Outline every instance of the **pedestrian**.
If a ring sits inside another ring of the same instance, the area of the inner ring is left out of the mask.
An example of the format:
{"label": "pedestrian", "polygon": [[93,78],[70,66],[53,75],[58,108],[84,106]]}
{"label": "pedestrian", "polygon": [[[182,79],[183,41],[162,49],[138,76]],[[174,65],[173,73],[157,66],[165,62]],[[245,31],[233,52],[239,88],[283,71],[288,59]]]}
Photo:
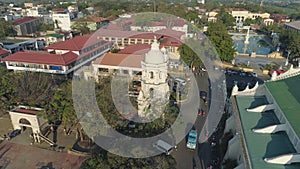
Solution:
{"label": "pedestrian", "polygon": [[64,129],[64,134],[67,135],[66,128],[65,126]]}

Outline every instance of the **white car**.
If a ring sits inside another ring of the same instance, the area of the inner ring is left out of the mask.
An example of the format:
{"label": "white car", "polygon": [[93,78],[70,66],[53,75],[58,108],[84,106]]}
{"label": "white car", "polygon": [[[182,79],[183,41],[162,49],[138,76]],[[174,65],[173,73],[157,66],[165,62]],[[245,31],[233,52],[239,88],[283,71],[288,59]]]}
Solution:
{"label": "white car", "polygon": [[159,150],[167,155],[171,155],[170,154],[173,150],[174,147],[176,150],[176,146],[173,146],[166,142],[162,140],[158,140],[157,142],[152,145],[157,148]]}

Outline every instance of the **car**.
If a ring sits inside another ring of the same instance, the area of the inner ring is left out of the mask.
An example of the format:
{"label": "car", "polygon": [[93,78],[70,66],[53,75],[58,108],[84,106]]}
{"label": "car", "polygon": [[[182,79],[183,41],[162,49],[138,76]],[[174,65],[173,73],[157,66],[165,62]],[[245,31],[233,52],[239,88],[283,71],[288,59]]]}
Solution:
{"label": "car", "polygon": [[246,72],[245,72],[242,70],[240,70],[239,73],[240,76],[246,76]]}
{"label": "car", "polygon": [[166,142],[167,141],[161,140],[159,140],[152,145],[155,147],[160,151],[166,154],[166,155],[170,155],[170,153],[174,150],[172,149],[176,149],[176,146],[173,146]]}
{"label": "car", "polygon": [[196,148],[197,142],[197,138],[198,136],[196,130],[191,130],[188,135],[188,140],[186,145],[188,149],[195,150]]}
{"label": "car", "polygon": [[204,110],[200,109],[198,112],[198,115],[202,116],[206,115],[206,112]]}
{"label": "car", "polygon": [[184,86],[186,85],[186,80],[185,80],[181,78],[176,78],[175,81],[176,82]]}
{"label": "car", "polygon": [[251,72],[252,77],[257,77],[257,74],[253,72]]}
{"label": "car", "polygon": [[9,134],[9,138],[11,138],[15,137],[21,133],[21,131],[22,130],[18,129],[13,131]]}

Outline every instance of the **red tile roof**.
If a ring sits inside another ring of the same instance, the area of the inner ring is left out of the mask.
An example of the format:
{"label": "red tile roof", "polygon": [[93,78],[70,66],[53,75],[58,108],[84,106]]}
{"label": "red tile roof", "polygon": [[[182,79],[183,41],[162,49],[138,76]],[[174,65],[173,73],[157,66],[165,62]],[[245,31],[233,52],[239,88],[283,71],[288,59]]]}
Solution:
{"label": "red tile roof", "polygon": [[0,56],[5,54],[9,53],[9,51],[4,49],[0,49]]}
{"label": "red tile roof", "polygon": [[154,35],[158,39],[163,36],[166,38],[167,37],[170,39],[168,40],[174,42],[172,43],[168,43],[165,45],[171,46],[172,44],[176,44],[174,45],[177,46],[177,44],[182,44],[179,39],[184,33],[181,33],[181,32],[168,29],[163,30],[155,32],[156,33],[151,32],[147,32],[129,31],[112,30],[106,29],[100,29],[100,30],[94,33],[93,36],[102,37],[110,37],[125,38],[129,38],[148,39],[154,39]]}
{"label": "red tile roof", "polygon": [[167,36],[161,39],[160,40],[160,45],[165,46],[174,46],[178,47],[184,43],[182,42],[176,38],[171,37],[167,37]]}
{"label": "red tile roof", "polygon": [[32,110],[29,110],[20,108],[20,109],[15,110],[14,112],[16,112],[26,114],[36,115],[36,111]]}
{"label": "red tile roof", "polygon": [[18,25],[28,22],[35,20],[39,19],[38,18],[32,17],[26,17],[18,19],[13,22],[14,25]]}
{"label": "red tile roof", "polygon": [[125,54],[124,54],[112,53],[108,53],[106,54],[95,61],[92,63],[96,65],[98,64],[102,65],[113,66],[137,68],[141,68],[141,62],[144,58],[144,55]]}
{"label": "red tile roof", "polygon": [[118,54],[128,54],[143,55],[145,54],[150,50],[151,46],[150,44],[131,44],[133,45],[129,45],[125,47],[125,48],[118,52]]}
{"label": "red tile roof", "polygon": [[60,65],[65,66],[77,60],[78,56],[78,55],[72,52],[68,52],[64,54],[60,55],[56,54],[52,54],[35,52],[17,52],[2,59],[2,61],[16,62],[27,63],[39,64],[56,65]]}
{"label": "red tile roof", "polygon": [[[126,47],[118,52],[118,54],[129,54],[140,55],[144,55],[150,50],[151,46],[150,44],[133,44],[126,46]],[[164,39],[162,40],[163,42],[162,44],[161,42],[159,48],[161,48],[165,46],[169,46],[169,45],[163,41],[165,41]]]}
{"label": "red tile roof", "polygon": [[91,40],[89,40],[91,36],[90,35],[86,35],[84,36],[77,36],[71,39],[54,44],[50,45],[51,46],[46,47],[46,49],[59,50],[63,50],[78,51],[82,50],[84,46],[85,47],[87,44],[85,43]]}
{"label": "red tile roof", "polygon": [[158,39],[163,35],[157,34],[159,33],[146,32],[142,32],[131,36],[130,37],[130,38],[145,39],[149,39],[154,40],[156,36],[157,40]]}
{"label": "red tile roof", "polygon": [[124,37],[124,38],[133,36],[134,35],[143,33],[144,32],[130,31],[115,30],[111,29],[100,29],[94,33],[95,36],[102,37]]}
{"label": "red tile roof", "polygon": [[159,30],[154,33],[156,33],[171,37],[175,37],[179,39],[181,38],[181,35],[182,37],[185,33],[180,31],[176,31],[171,29],[161,29],[163,30]]}

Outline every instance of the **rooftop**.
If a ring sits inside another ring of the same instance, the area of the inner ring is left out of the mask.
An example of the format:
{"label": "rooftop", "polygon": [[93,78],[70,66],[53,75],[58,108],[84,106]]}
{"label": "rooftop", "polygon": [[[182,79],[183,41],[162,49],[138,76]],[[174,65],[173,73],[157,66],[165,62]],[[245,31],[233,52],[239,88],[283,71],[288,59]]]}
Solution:
{"label": "rooftop", "polygon": [[100,64],[102,65],[113,66],[128,67],[141,68],[141,62],[144,58],[144,55],[126,54],[111,53],[107,53],[93,62],[93,64]]}
{"label": "rooftop", "polygon": [[295,29],[300,30],[300,20],[296,21],[284,24]]}
{"label": "rooftop", "polygon": [[145,54],[150,50],[151,46],[150,44],[133,44],[126,46],[126,47],[118,52],[118,54],[128,54],[143,55]]}
{"label": "rooftop", "polygon": [[63,50],[78,51],[82,50],[84,46],[85,46],[87,41],[89,40],[91,36],[90,35],[86,35],[84,36],[77,36],[73,38],[66,40],[55,44],[49,45],[51,46],[46,47],[46,49],[59,50]]}
{"label": "rooftop", "polygon": [[77,60],[78,56],[78,55],[72,52],[68,52],[64,54],[60,55],[56,54],[43,53],[37,52],[17,52],[2,59],[2,61],[16,62],[27,63],[41,64],[56,65],[60,65],[65,66]]}
{"label": "rooftop", "polygon": [[300,167],[299,164],[284,165],[276,164],[271,164],[264,161],[263,159],[273,157],[280,155],[291,153],[296,153],[296,151],[285,132],[280,132],[273,134],[268,134],[256,133],[251,130],[257,128],[262,128],[274,124],[278,124],[279,121],[273,111],[269,111],[262,113],[257,113],[247,112],[245,108],[251,108],[268,103],[265,97],[241,96],[236,96],[236,100],[237,106],[239,113],[238,113],[242,126],[242,130],[244,138],[246,145],[245,145],[249,156],[248,157],[250,160],[252,169],[268,169],[266,168],[275,169],[295,169]]}
{"label": "rooftop", "polygon": [[271,82],[267,82],[266,85],[276,101],[278,105],[281,109],[289,122],[297,135],[300,137],[300,127],[299,123],[300,117],[300,111],[299,113],[300,107],[300,92],[299,88],[300,80],[300,76],[293,76],[295,77],[288,78],[283,80]]}
{"label": "rooftop", "polygon": [[23,17],[25,18],[21,18],[14,21],[13,22],[14,25],[18,25],[28,22],[35,20],[37,20],[37,18],[33,17]]}
{"label": "rooftop", "polygon": [[14,110],[13,112],[21,113],[25,114],[36,115],[37,111],[33,110],[31,110],[19,108],[19,109]]}
{"label": "rooftop", "polygon": [[9,51],[4,49],[0,49],[0,56],[5,54],[9,53]]}

